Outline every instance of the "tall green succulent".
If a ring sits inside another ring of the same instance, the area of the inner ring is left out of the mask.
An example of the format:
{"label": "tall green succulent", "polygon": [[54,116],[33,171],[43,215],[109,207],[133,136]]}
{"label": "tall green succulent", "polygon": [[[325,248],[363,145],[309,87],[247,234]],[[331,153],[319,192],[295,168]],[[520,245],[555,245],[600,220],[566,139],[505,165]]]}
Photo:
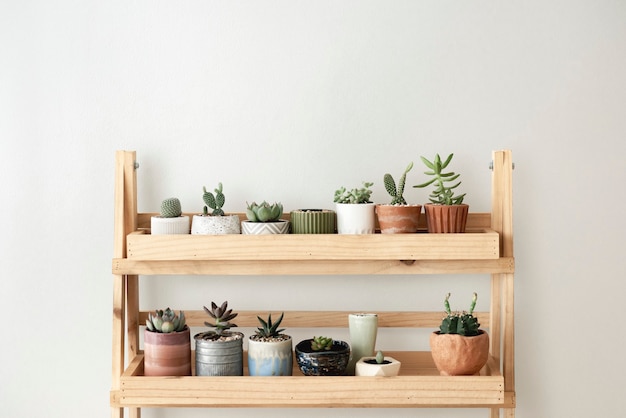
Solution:
{"label": "tall green succulent", "polygon": [[186,328],[186,322],[183,310],[177,315],[168,307],[166,310],[155,310],[154,315],[150,312],[146,321],[146,326],[149,331],[160,333],[169,333],[181,331]]}
{"label": "tall green succulent", "polygon": [[333,345],[333,339],[329,337],[325,337],[321,336],[317,337],[314,336],[312,341],[311,344],[311,349],[314,351],[326,351],[331,350],[331,349]]}
{"label": "tall green succulent", "polygon": [[180,202],[178,198],[167,198],[162,201],[160,213],[161,217],[168,218],[172,218],[181,216],[182,212]]}
{"label": "tall green succulent", "polygon": [[275,203],[271,205],[268,202],[264,201],[260,204],[255,203],[249,204],[246,210],[246,215],[249,221],[254,222],[273,222],[278,220],[283,213],[283,205],[279,202]]}
{"label": "tall green succulent", "polygon": [[429,199],[432,203],[446,205],[451,205],[462,204],[465,194],[454,196],[454,189],[460,185],[461,181],[451,186],[447,186],[446,183],[452,182],[457,179],[460,175],[453,172],[444,173],[443,171],[449,164],[453,157],[453,153],[449,155],[443,163],[438,153],[432,162],[424,157],[420,157],[423,162],[430,170],[423,173],[434,177],[430,180],[421,184],[412,187],[422,188],[430,185],[434,183],[435,187],[434,191],[429,195]]}
{"label": "tall green succulent", "polygon": [[212,216],[223,216],[224,212],[222,208],[225,202],[225,197],[223,191],[222,183],[220,182],[215,190],[215,195],[212,193],[207,191],[205,186],[203,189],[203,199],[206,204],[203,209],[203,213],[208,216],[208,208],[213,209]]}
{"label": "tall green succulent", "polygon": [[370,182],[363,182],[363,188],[356,188],[348,190],[343,186],[334,192],[334,202],[339,203],[351,203],[355,204],[362,203],[371,203],[370,199],[371,197],[372,191],[370,188],[374,184]]}
{"label": "tall green succulent", "polygon": [[284,317],[284,311],[275,322],[272,322],[271,313],[268,315],[268,319],[264,320],[258,316],[257,317],[262,327],[258,327],[255,334],[262,338],[274,338],[278,337],[285,330],[278,328]]}
{"label": "tall green succulent", "polygon": [[228,302],[224,301],[219,307],[213,302],[211,302],[211,310],[205,306],[203,307],[205,311],[210,317],[214,319],[214,323],[206,322],[203,323],[209,327],[213,327],[217,330],[214,332],[218,335],[223,335],[224,331],[226,331],[232,327],[237,327],[237,325],[230,322],[233,319],[239,314],[237,313],[233,313],[232,309],[228,309]]}
{"label": "tall green succulent", "polygon": [[392,198],[390,205],[406,205],[407,203],[403,195],[406,179],[407,174],[413,167],[413,161],[407,167],[398,182],[398,186],[396,188],[396,184],[391,174],[388,173],[384,175],[384,185],[386,190]]}
{"label": "tall green succulent", "polygon": [[480,325],[477,318],[473,314],[477,299],[477,294],[473,292],[473,297],[469,311],[458,311],[452,312],[449,305],[450,292],[446,296],[444,304],[446,315],[440,326],[440,334],[457,334],[465,336],[474,336],[479,334],[479,329]]}

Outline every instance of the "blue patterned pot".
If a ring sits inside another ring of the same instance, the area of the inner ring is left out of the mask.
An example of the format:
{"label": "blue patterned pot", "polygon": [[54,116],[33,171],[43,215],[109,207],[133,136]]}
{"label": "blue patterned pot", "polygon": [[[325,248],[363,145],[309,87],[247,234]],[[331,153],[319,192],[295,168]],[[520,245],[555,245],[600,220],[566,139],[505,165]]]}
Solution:
{"label": "blue patterned pot", "polygon": [[344,341],[334,340],[332,349],[327,351],[315,351],[311,350],[311,346],[312,338],[298,343],[295,348],[296,359],[299,367],[302,373],[307,376],[339,376],[344,375],[350,358],[350,345]]}

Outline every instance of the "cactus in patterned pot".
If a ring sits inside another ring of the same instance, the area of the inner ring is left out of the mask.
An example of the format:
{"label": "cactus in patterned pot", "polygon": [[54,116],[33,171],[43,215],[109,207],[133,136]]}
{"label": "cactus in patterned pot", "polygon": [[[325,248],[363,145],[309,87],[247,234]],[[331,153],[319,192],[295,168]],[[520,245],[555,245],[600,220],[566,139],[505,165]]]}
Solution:
{"label": "cactus in patterned pot", "polygon": [[213,193],[206,190],[206,187],[203,187],[203,199],[205,203],[203,210],[203,215],[208,215],[208,210],[209,208],[213,209],[212,214],[214,216],[223,216],[224,212],[222,208],[225,202],[225,197],[223,193],[223,187],[221,181],[215,189],[214,188],[215,196]]}
{"label": "cactus in patterned pot", "polygon": [[473,314],[477,299],[477,294],[473,292],[473,296],[469,311],[451,311],[450,305],[449,303],[450,293],[447,293],[444,304],[446,314],[440,326],[440,334],[456,334],[466,336],[474,336],[479,334],[479,329],[480,325],[477,318]]}
{"label": "cactus in patterned pot", "polygon": [[403,195],[406,179],[407,174],[413,167],[413,161],[407,167],[404,172],[401,176],[396,187],[396,183],[391,174],[387,173],[383,176],[384,184],[386,190],[392,198],[390,205],[406,205],[407,203]]}
{"label": "cactus in patterned pot", "polygon": [[314,351],[327,351],[331,349],[333,345],[333,339],[329,337],[320,336],[316,337],[314,336],[311,342],[311,349]]}
{"label": "cactus in patterned pot", "polygon": [[166,218],[172,218],[181,216],[182,213],[180,200],[177,198],[167,198],[162,201],[161,205],[160,216]]}
{"label": "cactus in patterned pot", "polygon": [[276,202],[273,204],[263,201],[260,205],[255,202],[247,206],[246,213],[247,219],[251,222],[273,222],[278,221],[280,217],[283,213],[283,206],[280,202]]}

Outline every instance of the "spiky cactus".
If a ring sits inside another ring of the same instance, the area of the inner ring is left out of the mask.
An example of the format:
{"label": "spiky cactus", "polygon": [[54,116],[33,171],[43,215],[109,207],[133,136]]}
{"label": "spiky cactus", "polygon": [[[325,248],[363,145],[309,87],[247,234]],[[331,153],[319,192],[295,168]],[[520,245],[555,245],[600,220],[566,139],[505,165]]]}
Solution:
{"label": "spiky cactus", "polygon": [[407,203],[403,195],[406,179],[407,174],[413,167],[413,161],[407,167],[402,175],[399,180],[397,187],[392,175],[388,173],[384,175],[384,185],[386,190],[392,198],[390,205],[406,205]]}
{"label": "spiky cactus", "polygon": [[283,207],[281,203],[277,202],[271,205],[268,202],[264,201],[260,204],[255,203],[249,204],[246,210],[246,215],[249,221],[254,222],[273,222],[278,220],[283,213]]}
{"label": "spiky cactus", "polygon": [[204,215],[208,215],[208,208],[213,209],[212,214],[214,216],[223,216],[224,212],[222,208],[225,202],[225,197],[223,191],[222,183],[220,182],[215,190],[214,188],[215,196],[212,192],[208,192],[204,186],[203,189],[203,199],[206,205],[204,206],[203,211]]}
{"label": "spiky cactus", "polygon": [[473,297],[469,311],[458,311],[452,312],[449,305],[450,292],[446,296],[444,304],[446,316],[442,321],[440,328],[440,334],[457,334],[465,336],[474,336],[479,334],[479,329],[480,325],[477,318],[473,314],[477,299],[477,294],[473,292]]}
{"label": "spiky cactus", "polygon": [[228,302],[224,301],[219,307],[213,302],[211,302],[211,310],[205,306],[203,307],[207,314],[214,319],[214,323],[206,322],[205,320],[204,324],[209,327],[214,327],[216,335],[223,335],[225,331],[233,327],[237,327],[237,325],[230,322],[233,319],[239,314],[237,313],[233,313],[232,309],[228,309]]}
{"label": "spiky cactus", "polygon": [[180,202],[178,198],[167,198],[162,201],[160,215],[165,218],[172,218],[181,216],[182,212]]}
{"label": "spiky cactus", "polygon": [[334,202],[339,203],[351,203],[355,204],[360,203],[371,203],[370,199],[372,192],[370,188],[374,184],[370,182],[363,182],[363,188],[356,188],[348,190],[344,187],[337,189],[334,194]]}
{"label": "spiky cactus", "polygon": [[186,327],[186,322],[183,310],[179,311],[178,315],[168,307],[166,310],[156,310],[154,314],[150,313],[146,321],[146,326],[149,331],[160,333],[169,333],[183,331]]}
{"label": "spiky cactus", "polygon": [[454,154],[449,155],[443,163],[438,153],[432,162],[424,157],[420,157],[423,162],[430,170],[423,173],[434,177],[430,180],[421,184],[412,187],[422,188],[430,185],[434,183],[435,187],[434,191],[429,195],[429,199],[432,203],[446,205],[455,205],[462,204],[465,194],[454,196],[454,189],[460,185],[461,181],[451,186],[446,186],[446,184],[457,179],[460,175],[453,172],[444,173],[443,170],[448,166],[452,159]]}
{"label": "spiky cactus", "polygon": [[258,316],[257,317],[262,327],[258,327],[255,334],[261,338],[278,338],[284,329],[279,329],[280,323],[282,322],[284,315],[284,311],[275,322],[272,322],[271,313],[268,315],[268,319],[264,320]]}
{"label": "spiky cactus", "polygon": [[329,337],[325,337],[321,336],[317,337],[314,336],[312,341],[311,344],[311,349],[314,351],[330,351],[333,345],[333,339]]}

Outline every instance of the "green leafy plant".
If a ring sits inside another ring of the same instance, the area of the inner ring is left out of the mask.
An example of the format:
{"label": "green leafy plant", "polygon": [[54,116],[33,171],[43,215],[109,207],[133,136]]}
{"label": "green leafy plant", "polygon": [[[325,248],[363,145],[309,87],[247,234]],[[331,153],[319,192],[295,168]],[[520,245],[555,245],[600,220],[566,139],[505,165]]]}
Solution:
{"label": "green leafy plant", "polygon": [[261,338],[278,338],[284,329],[279,329],[280,323],[282,322],[284,315],[284,311],[275,322],[272,322],[271,313],[268,316],[267,321],[258,316],[257,317],[262,327],[258,327],[255,334]]}
{"label": "green leafy plant", "polygon": [[146,326],[149,331],[160,333],[170,333],[182,331],[186,328],[186,322],[183,310],[179,311],[178,315],[168,307],[166,310],[157,310],[153,313],[149,313],[146,322]]}
{"label": "green leafy plant", "polygon": [[413,161],[407,167],[404,172],[399,179],[397,187],[392,175],[388,173],[384,175],[384,185],[386,190],[392,198],[390,205],[406,205],[407,203],[403,195],[406,179],[407,174],[413,167]]}
{"label": "green leafy plant", "polygon": [[254,222],[274,222],[278,220],[283,213],[283,205],[279,202],[275,203],[271,205],[268,202],[264,201],[260,204],[255,203],[249,204],[246,210],[246,215],[249,221]]}
{"label": "green leafy plant", "polygon": [[311,343],[311,349],[314,351],[330,351],[333,345],[333,339],[329,337],[325,337],[321,336],[317,337],[314,336]]}
{"label": "green leafy plant", "polygon": [[370,199],[372,192],[370,188],[374,184],[370,182],[363,182],[363,188],[356,188],[348,190],[343,186],[334,192],[334,202],[339,203],[350,203],[354,204],[365,203],[371,203]]}
{"label": "green leafy plant", "polygon": [[160,216],[166,218],[172,218],[181,216],[182,212],[180,202],[178,198],[167,198],[162,201],[161,205]]}
{"label": "green leafy plant", "polygon": [[221,181],[216,189],[214,189],[215,195],[211,192],[208,192],[204,186],[203,189],[203,199],[206,204],[203,209],[203,214],[208,216],[208,210],[209,208],[213,209],[212,214],[214,216],[223,216],[224,212],[222,208],[225,202],[225,197],[223,193],[223,187]]}
{"label": "green leafy plant", "polygon": [[446,205],[455,205],[462,204],[465,194],[454,196],[454,189],[461,185],[461,180],[450,186],[446,184],[457,180],[460,175],[453,172],[443,172],[452,160],[454,154],[451,154],[442,162],[438,153],[432,162],[424,157],[420,157],[423,162],[430,170],[423,173],[434,177],[426,182],[412,187],[421,188],[434,184],[434,191],[429,195],[429,199],[432,203]]}
{"label": "green leafy plant", "polygon": [[479,329],[480,325],[477,318],[473,314],[477,299],[477,293],[473,293],[473,297],[469,311],[451,311],[449,302],[450,294],[449,292],[446,296],[444,304],[446,314],[440,326],[440,334],[457,334],[465,336],[474,336],[480,334]]}
{"label": "green leafy plant", "polygon": [[210,317],[214,319],[213,323],[207,322],[203,322],[206,326],[215,328],[215,333],[218,335],[223,335],[225,331],[233,327],[237,327],[237,325],[230,322],[233,318],[237,317],[238,313],[233,313],[232,309],[228,309],[228,302],[224,301],[219,307],[213,302],[211,302],[211,307],[210,309],[205,306],[203,307],[205,311]]}

